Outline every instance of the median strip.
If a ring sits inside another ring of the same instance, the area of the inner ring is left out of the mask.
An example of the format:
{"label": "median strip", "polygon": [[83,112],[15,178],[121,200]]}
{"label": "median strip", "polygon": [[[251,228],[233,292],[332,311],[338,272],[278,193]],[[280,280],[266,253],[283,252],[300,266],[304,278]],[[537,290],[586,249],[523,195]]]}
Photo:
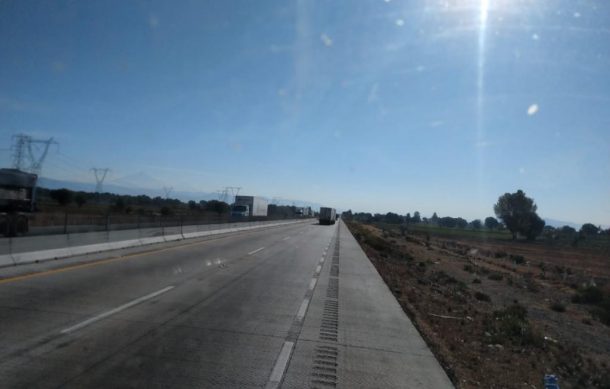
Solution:
{"label": "median strip", "polygon": [[173,286],[169,286],[160,290],[147,295],[141,297],[123,305],[100,314],[77,324],[68,328],[61,330],[60,333],[64,334],[68,334],[110,316],[129,308],[160,295],[169,291],[175,287]]}

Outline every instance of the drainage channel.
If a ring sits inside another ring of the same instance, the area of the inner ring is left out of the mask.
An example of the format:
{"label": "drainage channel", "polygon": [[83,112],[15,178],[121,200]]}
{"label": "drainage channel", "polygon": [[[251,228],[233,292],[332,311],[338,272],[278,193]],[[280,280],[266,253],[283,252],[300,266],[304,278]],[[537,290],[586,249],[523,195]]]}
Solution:
{"label": "drainage channel", "polygon": [[339,351],[337,346],[339,326],[339,269],[340,247],[339,241],[340,233],[340,224],[336,236],[334,250],[331,263],[329,282],[327,287],[323,313],[319,333],[319,341],[322,343],[316,346],[312,368],[311,375],[310,387],[315,389],[332,388],[337,387],[337,374]]}

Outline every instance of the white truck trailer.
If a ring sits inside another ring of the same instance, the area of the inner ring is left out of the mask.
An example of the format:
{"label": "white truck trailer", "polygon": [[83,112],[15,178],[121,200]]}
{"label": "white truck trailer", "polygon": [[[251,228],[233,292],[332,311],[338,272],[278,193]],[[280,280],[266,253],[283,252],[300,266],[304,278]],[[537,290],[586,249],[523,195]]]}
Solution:
{"label": "white truck trailer", "polygon": [[237,218],[260,217],[267,217],[268,213],[268,201],[262,197],[252,196],[242,196],[240,195],[235,197],[235,201],[232,207],[231,216]]}

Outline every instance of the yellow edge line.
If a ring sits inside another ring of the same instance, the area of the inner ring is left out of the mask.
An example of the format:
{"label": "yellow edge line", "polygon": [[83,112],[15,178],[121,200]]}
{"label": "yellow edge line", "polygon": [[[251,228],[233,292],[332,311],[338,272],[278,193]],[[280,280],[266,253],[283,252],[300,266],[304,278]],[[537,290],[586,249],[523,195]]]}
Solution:
{"label": "yellow edge line", "polygon": [[221,237],[217,237],[187,244],[178,245],[170,247],[150,250],[122,256],[103,259],[90,262],[72,265],[56,269],[22,275],[0,279],[0,285],[13,282],[44,276],[70,271],[80,269],[91,267],[114,262],[122,260],[126,260],[154,253],[158,253],[166,251],[204,244],[210,241],[231,237],[232,236],[223,236]]}

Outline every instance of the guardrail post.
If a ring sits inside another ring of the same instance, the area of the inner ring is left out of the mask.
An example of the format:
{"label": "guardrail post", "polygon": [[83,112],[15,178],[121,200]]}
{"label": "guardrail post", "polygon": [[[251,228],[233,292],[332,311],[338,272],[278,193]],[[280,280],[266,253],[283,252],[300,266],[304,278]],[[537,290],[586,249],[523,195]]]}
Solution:
{"label": "guardrail post", "polygon": [[66,209],[65,211],[64,218],[64,224],[63,233],[66,234],[67,234],[68,217],[68,213]]}

